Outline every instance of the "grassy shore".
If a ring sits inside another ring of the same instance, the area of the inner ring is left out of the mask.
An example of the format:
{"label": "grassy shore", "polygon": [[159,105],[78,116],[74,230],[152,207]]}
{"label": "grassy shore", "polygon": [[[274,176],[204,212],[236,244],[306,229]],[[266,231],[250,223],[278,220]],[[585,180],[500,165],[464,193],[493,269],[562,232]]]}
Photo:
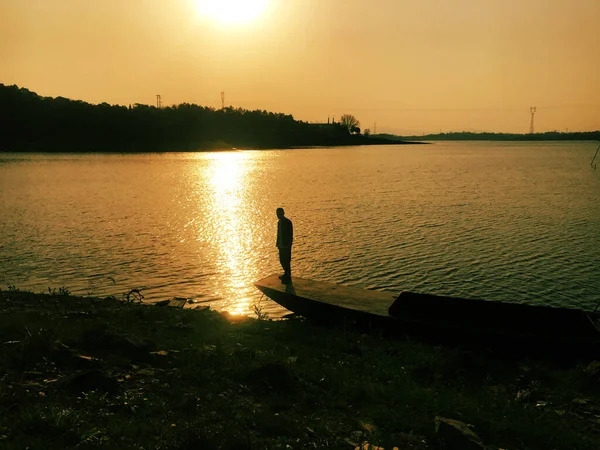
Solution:
{"label": "grassy shore", "polygon": [[[560,367],[550,362],[526,360],[508,361],[487,353],[424,345],[314,326],[302,320],[275,321],[235,318],[213,312],[142,305],[113,299],[76,298],[63,289],[49,294],[33,294],[12,289],[0,292],[0,448],[31,449],[67,448],[222,449],[352,449],[365,441],[389,449],[483,448],[506,449],[597,449],[600,441],[600,362],[589,362]],[[436,433],[436,417],[459,420],[479,437],[455,437],[444,421]]]}

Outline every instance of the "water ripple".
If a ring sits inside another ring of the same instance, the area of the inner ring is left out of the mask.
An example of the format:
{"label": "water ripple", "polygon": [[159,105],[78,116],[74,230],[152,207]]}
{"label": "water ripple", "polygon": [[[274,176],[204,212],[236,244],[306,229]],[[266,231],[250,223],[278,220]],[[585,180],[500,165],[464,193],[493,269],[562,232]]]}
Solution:
{"label": "water ripple", "polygon": [[[274,240],[276,228],[275,207],[284,206],[295,227],[293,270],[296,275],[371,289],[398,292],[405,290],[496,300],[591,308],[600,300],[600,172],[588,170],[589,143],[541,143],[506,145],[501,143],[454,143],[401,148],[389,147],[251,152],[120,155],[51,155],[4,154],[0,162],[0,283],[37,290],[63,285],[80,294],[117,295],[140,286],[149,301],[178,295],[245,315],[261,297],[251,282],[280,270]],[[270,301],[262,306],[274,317],[286,311]]]}

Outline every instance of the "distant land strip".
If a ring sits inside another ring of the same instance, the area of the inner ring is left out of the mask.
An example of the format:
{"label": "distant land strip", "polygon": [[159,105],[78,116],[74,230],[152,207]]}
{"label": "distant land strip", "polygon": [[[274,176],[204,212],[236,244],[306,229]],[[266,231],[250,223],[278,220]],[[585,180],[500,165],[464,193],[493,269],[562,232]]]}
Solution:
{"label": "distant land strip", "polygon": [[338,122],[334,123],[313,124],[295,120],[292,115],[229,107],[218,109],[186,103],[167,107],[156,107],[136,103],[126,106],[103,103],[95,105],[86,102],[59,97],[43,97],[27,89],[0,84],[0,119],[1,127],[0,152],[22,151],[41,152],[167,152],[248,149],[263,149],[308,147],[405,144],[412,143],[397,137],[380,137],[361,134],[358,127],[349,128]]}
{"label": "distant land strip", "polygon": [[453,132],[415,136],[399,136],[391,134],[377,134],[376,137],[382,138],[409,140],[417,139],[418,140],[443,140],[447,141],[452,140],[459,140],[463,141],[472,140],[501,141],[548,141],[571,140],[600,140],[600,130],[595,131],[579,132],[564,132],[552,131],[540,133],[517,134],[513,133],[499,133],[483,132],[479,133],[469,132]]}

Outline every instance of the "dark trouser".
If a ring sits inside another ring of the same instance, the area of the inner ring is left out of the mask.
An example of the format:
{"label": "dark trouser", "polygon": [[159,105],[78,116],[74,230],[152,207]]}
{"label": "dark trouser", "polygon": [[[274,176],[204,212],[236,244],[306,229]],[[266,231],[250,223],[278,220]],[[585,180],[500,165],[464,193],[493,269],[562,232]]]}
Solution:
{"label": "dark trouser", "polygon": [[291,247],[289,248],[279,248],[279,255],[280,263],[284,271],[285,275],[290,276],[291,276]]}

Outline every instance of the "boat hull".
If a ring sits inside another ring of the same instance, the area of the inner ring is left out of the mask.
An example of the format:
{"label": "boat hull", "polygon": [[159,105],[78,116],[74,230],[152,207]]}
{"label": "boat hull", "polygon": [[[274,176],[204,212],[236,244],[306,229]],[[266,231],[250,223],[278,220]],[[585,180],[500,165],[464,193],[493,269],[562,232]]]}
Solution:
{"label": "boat hull", "polygon": [[[287,284],[282,283],[276,275],[255,282],[255,286],[268,297],[290,311],[316,322],[327,324],[346,324],[361,329],[366,328],[397,329],[397,320],[387,314],[388,305],[396,298],[393,294],[370,291],[300,278],[294,278],[292,282]],[[365,301],[365,296],[369,296],[370,304]]]}
{"label": "boat hull", "polygon": [[398,296],[389,292],[373,291],[295,277],[288,285],[283,283],[274,275],[255,282],[255,286],[268,297],[287,309],[318,323],[329,324],[345,324],[362,332],[376,330],[388,336],[409,336],[414,339],[434,344],[485,345],[515,353],[526,353],[542,352],[552,356],[566,355],[580,357],[600,358],[600,334],[594,321],[598,319],[582,311],[435,296],[403,292]]}

